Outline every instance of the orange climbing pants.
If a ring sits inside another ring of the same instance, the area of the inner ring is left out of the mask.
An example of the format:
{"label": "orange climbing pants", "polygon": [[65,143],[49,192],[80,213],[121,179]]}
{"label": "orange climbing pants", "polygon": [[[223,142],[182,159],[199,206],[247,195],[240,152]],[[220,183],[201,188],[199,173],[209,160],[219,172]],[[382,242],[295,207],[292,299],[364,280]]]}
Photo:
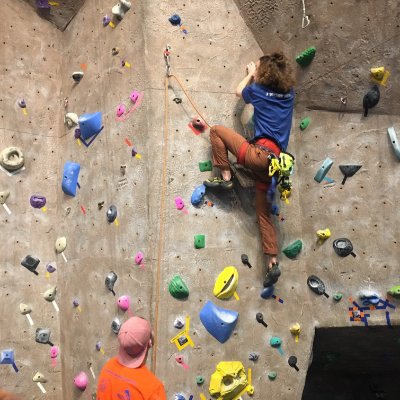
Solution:
{"label": "orange climbing pants", "polygon": [[249,144],[244,137],[233,130],[224,126],[216,125],[211,128],[210,133],[210,138],[212,146],[213,161],[213,165],[221,170],[229,170],[228,151],[229,151],[238,158],[238,163],[243,165],[247,168],[250,178],[256,180],[256,212],[262,240],[264,254],[275,256],[278,254],[278,249],[276,233],[271,214],[271,204],[267,200],[266,192],[268,189],[271,179],[268,174],[269,161],[268,157],[270,153],[274,153],[279,156],[280,150],[275,143],[267,139],[260,139],[254,144]]}

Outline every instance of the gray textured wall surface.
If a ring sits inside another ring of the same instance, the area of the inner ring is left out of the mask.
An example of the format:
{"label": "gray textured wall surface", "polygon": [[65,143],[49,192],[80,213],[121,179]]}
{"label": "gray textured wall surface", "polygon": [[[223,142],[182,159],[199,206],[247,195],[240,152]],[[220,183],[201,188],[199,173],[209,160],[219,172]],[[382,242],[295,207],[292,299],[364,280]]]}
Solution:
{"label": "gray textured wall surface", "polygon": [[[301,398],[312,347],[315,327],[363,325],[349,320],[348,308],[360,289],[374,289],[383,297],[390,286],[399,283],[399,218],[395,208],[399,169],[386,130],[392,125],[400,132],[397,90],[398,46],[394,46],[398,8],[390,1],[380,14],[372,1],[366,2],[362,11],[374,27],[374,34],[362,34],[363,44],[350,41],[370,26],[354,19],[358,9],[342,15],[351,5],[307,4],[312,23],[302,31],[300,5],[270,2],[233,3],[227,0],[182,3],[166,1],[135,4],[117,28],[102,27],[102,15],[109,14],[114,3],[108,0],[88,0],[63,33],[39,17],[26,2],[8,0],[0,5],[7,22],[1,26],[0,60],[2,72],[0,146],[20,145],[26,156],[26,169],[12,178],[0,171],[0,190],[9,189],[11,216],[1,209],[0,350],[14,347],[20,372],[16,374],[9,365],[0,365],[0,385],[27,398],[76,399],[87,396],[74,390],[72,379],[81,369],[90,375],[89,394],[97,387],[88,367],[90,362],[96,377],[105,361],[117,351],[117,341],[109,326],[116,315],[123,321],[129,316],[117,310],[116,299],[104,286],[105,275],[113,269],[118,275],[116,295],[130,294],[133,313],[150,319],[156,330],[156,342],[148,362],[166,385],[169,398],[179,392],[199,398],[199,393],[208,394],[209,379],[219,361],[239,360],[253,369],[254,399],[265,399],[265,393],[282,400]],[[307,70],[299,71],[299,88],[289,151],[296,155],[293,193],[289,205],[279,202],[284,220],[275,219],[282,248],[297,239],[303,240],[303,251],[295,261],[281,255],[282,276],[275,290],[284,303],[259,298],[265,268],[253,204],[253,190],[237,187],[228,194],[207,193],[206,197],[214,206],[191,207],[190,197],[194,188],[212,174],[199,172],[198,162],[211,158],[208,132],[196,137],[187,125],[196,114],[176,80],[171,79],[165,95],[165,67],[163,52],[167,43],[171,46],[172,71],[182,82],[208,122],[241,129],[239,118],[244,104],[233,94],[247,64],[274,45],[282,46],[291,57],[315,42],[316,31],[322,31],[316,58]],[[229,341],[222,345],[207,333],[197,315],[207,300],[240,313],[238,325]],[[104,129],[89,148],[79,145],[62,121],[65,111],[78,113],[102,111]],[[382,100],[366,120],[360,114],[362,94],[369,86],[368,69],[376,63],[387,66],[391,72],[387,88],[382,87]],[[238,300],[220,301],[211,294],[217,275],[229,264],[239,268]],[[62,168],[67,159],[81,164],[80,189],[75,199],[64,195],[61,189]],[[190,334],[196,346],[179,352],[168,340],[178,333],[172,324],[176,316],[191,316]],[[144,102],[124,123],[115,121],[115,110],[121,102],[129,105],[129,94],[133,89],[144,91]],[[52,341],[61,348],[56,368],[52,367],[48,347],[34,342],[34,331],[39,325],[52,328]],[[329,295],[339,291],[345,295],[340,303],[312,294],[305,284],[309,274],[316,274],[325,281]],[[179,273],[190,288],[190,297],[179,302],[168,294],[168,280]],[[351,238],[357,257],[339,258],[332,250],[332,240],[343,236]],[[312,179],[326,156],[335,161],[329,175],[335,185],[318,184]],[[342,187],[338,164],[362,164],[362,169]],[[19,265],[26,253],[41,258],[38,278]],[[57,283],[59,314],[42,297],[44,290]],[[46,212],[29,207],[30,194],[44,194],[48,201]],[[371,56],[354,60],[359,76],[349,80],[348,51]],[[42,395],[31,377],[39,370],[47,376],[47,395]],[[32,304],[35,326],[31,327],[18,308],[20,302]],[[118,206],[119,226],[107,224],[105,213],[110,204]],[[53,249],[58,236],[67,236],[66,262]],[[330,227],[333,236],[322,245],[317,244],[315,230]],[[385,310],[371,312],[370,324],[386,325]],[[168,16],[179,13],[188,34],[169,24]],[[69,76],[83,64],[87,66],[83,80],[77,86]],[[282,337],[284,357],[268,345],[272,336]],[[194,234],[206,234],[206,248],[195,250],[193,245]],[[303,327],[297,344],[288,328],[296,321]],[[57,272],[46,278],[44,265],[49,261],[57,261]],[[188,214],[177,211],[174,202],[176,195],[184,198]],[[146,260],[144,270],[134,264],[134,255],[143,250]],[[298,356],[299,373],[287,365],[288,355]],[[255,321],[255,313],[262,311],[268,323],[267,330]],[[143,158],[132,158],[125,138],[131,141]],[[254,267],[249,269],[240,263],[240,255],[247,252]],[[344,88],[348,89],[348,108],[338,110]],[[27,102],[28,116],[24,116],[16,103],[22,96]],[[301,119],[309,115],[312,124],[303,132],[298,127]],[[174,359],[180,353],[190,368],[184,372]],[[260,359],[254,364],[247,359],[250,351],[260,352]],[[204,375],[207,381],[201,388],[196,385],[195,376]],[[398,309],[391,310],[392,324],[399,324]],[[279,378],[271,382],[266,373],[276,370]],[[96,341],[101,341],[106,355],[95,350]],[[82,312],[72,307],[73,299],[79,298]],[[120,48],[117,57],[110,54],[113,47]],[[131,68],[121,67],[121,60],[129,61]],[[386,45],[375,49],[377,42],[387,40]],[[184,100],[180,105],[171,100],[177,96]],[[126,175],[121,175],[120,166],[126,164]],[[103,201],[105,206],[99,211],[96,203]],[[378,29],[386,14],[384,29]],[[357,50],[347,50],[352,42]],[[340,17],[347,21],[338,27]]]}

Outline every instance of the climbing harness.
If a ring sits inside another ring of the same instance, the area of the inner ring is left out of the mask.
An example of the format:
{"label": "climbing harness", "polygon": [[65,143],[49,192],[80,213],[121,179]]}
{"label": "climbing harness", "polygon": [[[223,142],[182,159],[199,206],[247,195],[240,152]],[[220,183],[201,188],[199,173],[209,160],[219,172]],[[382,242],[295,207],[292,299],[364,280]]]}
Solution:
{"label": "climbing harness", "polygon": [[306,14],[305,4],[305,0],[302,0],[303,12],[302,23],[302,27],[303,29],[307,27],[310,23],[310,19],[309,18]]}

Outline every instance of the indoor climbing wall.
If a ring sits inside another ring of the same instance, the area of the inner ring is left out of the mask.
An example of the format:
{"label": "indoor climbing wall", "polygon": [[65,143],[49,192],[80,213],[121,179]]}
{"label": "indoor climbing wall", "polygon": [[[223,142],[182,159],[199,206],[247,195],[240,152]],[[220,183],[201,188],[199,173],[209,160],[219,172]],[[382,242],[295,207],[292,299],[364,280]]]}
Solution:
{"label": "indoor climbing wall", "polygon": [[[391,325],[399,324],[398,301],[385,293],[398,282],[398,226],[396,206],[397,159],[386,129],[393,126],[400,133],[398,106],[398,24],[399,6],[389,0],[383,9],[373,0],[365,2],[361,10],[350,4],[306,2],[305,14],[311,23],[302,29],[303,3],[226,0],[183,3],[178,1],[136,2],[118,25],[103,23],[114,4],[111,0],[87,0],[84,4],[52,2],[49,18],[62,32],[23,1],[6,1],[0,6],[6,22],[0,29],[2,38],[0,60],[4,78],[1,85],[0,151],[10,145],[22,148],[26,168],[12,177],[0,170],[0,191],[9,190],[11,194],[2,208],[0,350],[14,349],[16,370],[7,362],[0,366],[0,386],[30,398],[75,399],[91,396],[96,391],[97,377],[105,361],[117,353],[118,343],[111,322],[122,322],[134,314],[150,319],[155,331],[155,344],[147,362],[165,385],[169,398],[211,398],[208,390],[212,373],[220,361],[240,361],[252,374],[253,398],[300,399],[309,367],[315,327]],[[280,214],[275,218],[282,250],[299,239],[303,249],[292,259],[280,253],[282,275],[268,300],[260,297],[265,270],[253,202],[254,189],[237,186],[232,192],[207,192],[196,207],[191,204],[192,193],[212,172],[202,172],[198,165],[211,159],[208,129],[198,135],[187,125],[200,113],[210,125],[222,124],[243,132],[239,119],[245,104],[234,95],[247,63],[280,46],[293,60],[298,78],[296,110],[289,149],[296,159],[292,193],[288,204],[278,199]],[[198,315],[210,306],[209,300],[239,317],[229,339],[223,344],[207,332]],[[68,129],[63,117],[68,113],[81,115],[100,112],[102,129],[91,143],[75,137],[77,125]],[[362,98],[372,85],[369,68],[382,66],[390,73],[386,85],[380,84],[380,103],[363,118]],[[226,266],[235,266],[239,276],[236,295],[222,301],[212,294],[217,277]],[[79,185],[75,198],[64,194],[61,187],[66,162],[80,164]],[[355,256],[340,257],[334,252],[333,241],[339,238],[350,238]],[[59,355],[51,357],[51,345],[35,343],[36,328],[48,328]],[[307,287],[307,278],[313,274],[324,282],[326,294],[318,296]],[[317,51],[309,66],[301,67],[293,59],[312,45]],[[343,184],[339,165],[360,165],[360,169]],[[40,259],[36,275],[20,264],[27,254]],[[360,311],[362,303],[358,296],[366,291],[381,303]],[[73,380],[82,371],[90,380],[84,393],[74,386]],[[46,196],[46,207],[33,208],[29,202],[32,195]],[[190,343],[182,349],[170,340],[182,333]],[[113,288],[115,295],[104,284],[110,271],[118,276]],[[130,308],[122,311],[116,303],[121,296],[129,296]],[[174,299],[171,281],[189,290]],[[55,252],[56,239],[65,237],[67,246],[62,253]],[[117,218],[110,224],[106,214],[111,204],[117,208]],[[56,284],[55,302],[45,301],[44,294]],[[329,228],[331,237],[319,241],[315,231]],[[334,164],[318,184],[315,178],[329,163]],[[33,308],[29,316],[20,314],[20,302]],[[76,71],[85,73],[78,84],[70,77]],[[180,15],[181,25],[174,25],[168,20],[174,14]],[[166,82],[166,54],[173,76]],[[48,382],[32,382],[38,370]],[[289,356],[297,357],[297,370],[288,364]],[[252,268],[242,263],[241,254],[247,254]],[[257,313],[263,313],[264,325],[256,320]],[[177,318],[186,326],[175,328]],[[361,320],[357,310],[369,315]],[[17,104],[25,99],[25,109]],[[141,251],[145,260],[137,261]]]}

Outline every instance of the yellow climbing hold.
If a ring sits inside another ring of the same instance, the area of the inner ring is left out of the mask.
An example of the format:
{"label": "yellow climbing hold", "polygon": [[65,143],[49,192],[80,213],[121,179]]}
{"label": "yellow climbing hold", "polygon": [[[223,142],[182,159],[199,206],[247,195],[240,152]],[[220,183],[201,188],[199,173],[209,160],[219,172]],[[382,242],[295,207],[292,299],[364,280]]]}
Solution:
{"label": "yellow climbing hold", "polygon": [[390,72],[383,67],[375,67],[377,68],[372,68],[370,69],[371,75],[371,80],[375,82],[384,86],[386,86],[387,81],[390,74]]}
{"label": "yellow climbing hold", "polygon": [[331,236],[331,233],[329,229],[327,228],[323,230],[318,230],[316,233],[319,239],[324,240],[325,240]]}
{"label": "yellow climbing hold", "polygon": [[299,341],[299,337],[301,329],[300,325],[299,323],[295,323],[290,327],[290,331],[295,337],[295,342],[297,343]]}
{"label": "yellow climbing hold", "polygon": [[234,295],[236,299],[235,292],[238,285],[238,279],[239,277],[237,269],[233,266],[228,266],[220,273],[216,280],[213,292],[214,296],[220,299],[228,299]]}

